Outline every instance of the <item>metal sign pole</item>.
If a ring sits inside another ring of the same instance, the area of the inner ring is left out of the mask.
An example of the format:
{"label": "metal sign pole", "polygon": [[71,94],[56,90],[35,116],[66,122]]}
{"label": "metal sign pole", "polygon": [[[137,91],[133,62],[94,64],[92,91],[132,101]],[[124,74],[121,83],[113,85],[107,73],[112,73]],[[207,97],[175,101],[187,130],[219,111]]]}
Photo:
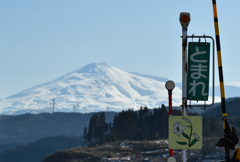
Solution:
{"label": "metal sign pole", "polygon": [[[175,83],[172,81],[170,80],[166,82],[165,86],[168,91],[169,101],[169,116],[172,116],[172,91],[175,87]],[[173,149],[169,149],[169,156],[173,156]]]}
{"label": "metal sign pole", "polygon": [[[182,114],[183,116],[187,116],[187,108],[185,102],[186,104],[186,97],[187,81],[187,37],[186,39],[187,35],[187,27],[185,30],[183,27],[182,34],[183,36],[182,41],[183,45],[182,43],[183,48],[182,63]],[[187,161],[187,157],[186,150],[185,148],[182,152],[182,158],[183,162],[186,162]]]}
{"label": "metal sign pole", "polygon": [[[187,116],[187,109],[186,104],[187,106],[186,94],[187,76],[187,28],[189,24],[190,20],[190,13],[186,12],[181,12],[180,15],[179,19],[182,27],[182,115]],[[186,162],[186,150],[183,150],[182,154],[183,162]],[[186,110],[184,113],[184,109]]]}

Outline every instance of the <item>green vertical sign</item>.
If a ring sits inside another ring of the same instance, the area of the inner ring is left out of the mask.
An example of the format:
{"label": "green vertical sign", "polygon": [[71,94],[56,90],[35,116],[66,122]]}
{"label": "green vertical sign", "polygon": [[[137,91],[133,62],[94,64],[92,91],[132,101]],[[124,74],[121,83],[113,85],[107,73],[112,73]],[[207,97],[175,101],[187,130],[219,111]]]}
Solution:
{"label": "green vertical sign", "polygon": [[209,86],[209,72],[210,52],[210,43],[190,42],[189,41],[188,52],[188,65],[187,92],[187,100],[207,101],[208,100]]}

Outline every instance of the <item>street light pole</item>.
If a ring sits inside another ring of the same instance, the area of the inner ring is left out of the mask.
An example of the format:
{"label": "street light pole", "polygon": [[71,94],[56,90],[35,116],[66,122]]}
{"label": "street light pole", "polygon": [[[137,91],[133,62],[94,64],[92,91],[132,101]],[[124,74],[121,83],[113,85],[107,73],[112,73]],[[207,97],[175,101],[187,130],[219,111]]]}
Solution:
{"label": "street light pole", "polygon": [[[172,114],[172,91],[175,87],[175,83],[172,81],[170,80],[166,82],[165,86],[168,91],[168,97],[169,95],[168,99],[169,97],[168,103],[169,101],[169,116],[173,115]],[[173,156],[173,149],[169,149],[169,156]]]}
{"label": "street light pole", "polygon": [[[186,98],[187,82],[187,28],[190,22],[190,13],[186,12],[181,12],[180,15],[179,19],[182,27],[182,114],[183,116],[187,116],[187,102]],[[182,154],[183,158],[183,162],[186,162],[186,150],[183,150]],[[185,112],[184,110],[185,108]]]}

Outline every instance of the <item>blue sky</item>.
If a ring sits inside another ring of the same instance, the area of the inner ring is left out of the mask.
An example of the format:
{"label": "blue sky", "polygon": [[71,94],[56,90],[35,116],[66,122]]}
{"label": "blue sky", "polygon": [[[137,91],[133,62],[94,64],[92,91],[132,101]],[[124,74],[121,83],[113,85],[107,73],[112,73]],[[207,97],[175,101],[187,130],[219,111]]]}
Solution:
{"label": "blue sky", "polygon": [[[0,98],[4,98],[36,85],[44,83],[89,64],[93,62],[99,63],[103,62],[127,71],[154,75],[168,78],[174,81],[181,81],[181,38],[182,30],[179,21],[179,16],[180,12],[190,12],[191,16],[191,21],[188,30],[188,35],[208,35],[215,38],[212,5],[212,0],[195,1],[191,0],[170,0],[166,1],[156,0],[71,0],[43,0],[39,1],[25,0],[11,0],[9,1],[1,1],[0,10],[0,18],[1,22],[0,29],[0,48],[1,52],[0,67]],[[225,1],[221,0],[217,1],[220,32],[224,77],[225,83],[240,82],[240,76],[238,74],[240,55],[238,50],[240,33],[239,30],[240,0]]]}

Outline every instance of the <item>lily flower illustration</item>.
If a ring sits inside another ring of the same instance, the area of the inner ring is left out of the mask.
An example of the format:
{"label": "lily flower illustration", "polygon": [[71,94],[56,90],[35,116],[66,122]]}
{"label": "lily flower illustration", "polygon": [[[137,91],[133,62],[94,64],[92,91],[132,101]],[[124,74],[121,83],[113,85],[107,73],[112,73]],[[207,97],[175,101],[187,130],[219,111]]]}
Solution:
{"label": "lily flower illustration", "polygon": [[182,117],[182,120],[183,118],[186,122],[190,123],[190,120],[186,118]]}
{"label": "lily flower illustration", "polygon": [[179,137],[180,135],[181,134],[182,134],[184,129],[185,129],[189,126],[181,126],[180,123],[182,122],[176,122],[173,127],[174,127],[174,133],[176,133]]}
{"label": "lily flower illustration", "polygon": [[198,141],[199,141],[199,137],[198,136],[195,132],[193,133],[195,137],[197,140]]}

